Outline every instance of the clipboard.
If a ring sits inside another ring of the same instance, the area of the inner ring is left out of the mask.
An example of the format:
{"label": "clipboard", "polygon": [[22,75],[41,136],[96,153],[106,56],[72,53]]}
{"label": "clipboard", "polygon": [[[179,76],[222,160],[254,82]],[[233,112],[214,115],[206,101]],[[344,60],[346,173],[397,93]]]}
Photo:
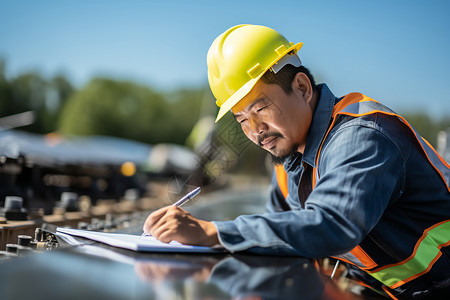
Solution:
{"label": "clipboard", "polygon": [[223,253],[226,251],[222,248],[216,248],[201,246],[186,245],[175,241],[168,243],[164,243],[151,236],[145,236],[125,234],[115,233],[109,233],[59,227],[56,230],[56,235],[60,234],[81,237],[103,243],[115,247],[141,252],[168,253]]}

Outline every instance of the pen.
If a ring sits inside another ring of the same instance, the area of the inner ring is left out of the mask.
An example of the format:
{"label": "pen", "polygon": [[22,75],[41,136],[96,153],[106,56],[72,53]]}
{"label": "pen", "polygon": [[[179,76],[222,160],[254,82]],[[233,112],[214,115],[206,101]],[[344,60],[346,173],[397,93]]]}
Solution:
{"label": "pen", "polygon": [[181,206],[188,201],[196,196],[200,193],[201,189],[202,188],[198,187],[196,188],[184,196],[172,205],[175,206]]}
{"label": "pen", "polygon": [[[196,188],[188,193],[173,204],[171,205],[176,206],[181,206],[188,201],[196,196],[201,192],[201,188],[199,187]],[[144,232],[141,236],[150,236],[150,235]]]}

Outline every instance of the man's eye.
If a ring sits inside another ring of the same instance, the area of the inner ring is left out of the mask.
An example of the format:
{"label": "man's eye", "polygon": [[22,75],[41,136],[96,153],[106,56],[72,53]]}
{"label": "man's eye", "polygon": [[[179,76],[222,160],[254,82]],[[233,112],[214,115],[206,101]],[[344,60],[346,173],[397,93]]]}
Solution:
{"label": "man's eye", "polygon": [[257,112],[259,112],[268,107],[270,105],[266,105],[264,106],[263,106],[257,109]]}

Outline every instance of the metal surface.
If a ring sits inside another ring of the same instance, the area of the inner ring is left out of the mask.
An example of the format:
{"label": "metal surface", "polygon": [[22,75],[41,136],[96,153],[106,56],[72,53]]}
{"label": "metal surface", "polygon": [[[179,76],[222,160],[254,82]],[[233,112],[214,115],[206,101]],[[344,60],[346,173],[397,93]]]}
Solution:
{"label": "metal surface", "polygon": [[[274,257],[247,255],[215,254],[211,255],[191,254],[163,254],[141,253],[111,247],[88,240],[78,238],[84,244],[76,246],[69,246],[60,241],[57,249],[13,258],[0,263],[0,299],[8,300],[25,299],[149,299],[167,300],[174,299],[284,299],[374,299],[353,294],[338,284],[340,279],[330,280],[328,274],[318,271],[311,260],[302,258]],[[260,187],[252,189],[228,191],[220,193],[206,193],[185,207],[198,217],[208,217],[212,219],[227,219],[243,213],[254,213],[262,210],[267,189]],[[129,227],[126,232],[140,235],[143,219],[132,231]]]}
{"label": "metal surface", "polygon": [[246,296],[261,297],[265,299],[299,299],[299,294],[304,299],[340,299],[326,293],[324,279],[315,269],[309,260],[298,258],[266,257],[242,255],[235,256],[227,255],[162,255],[139,253],[111,248],[97,244],[66,248],[20,258],[2,263],[0,274],[1,299],[165,299],[228,299]]}

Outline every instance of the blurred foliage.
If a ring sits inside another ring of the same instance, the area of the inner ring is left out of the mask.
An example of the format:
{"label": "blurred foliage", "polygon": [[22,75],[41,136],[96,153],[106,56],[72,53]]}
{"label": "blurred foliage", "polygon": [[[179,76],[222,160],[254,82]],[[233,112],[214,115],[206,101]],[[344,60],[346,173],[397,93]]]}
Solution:
{"label": "blurred foliage", "polygon": [[[160,143],[172,143],[186,145],[186,139],[198,120],[206,116],[215,116],[217,111],[212,95],[208,87],[187,88],[162,92],[138,83],[107,78],[94,78],[83,87],[76,90],[64,75],[58,75],[48,79],[37,72],[27,72],[9,79],[5,74],[5,62],[0,59],[0,117],[7,116],[27,111],[35,111],[36,119],[33,124],[20,129],[43,134],[54,132],[71,135],[107,135],[139,141],[151,144]],[[219,123],[210,125],[214,130],[212,146],[206,150],[208,156],[212,155],[221,156],[226,169],[260,174],[266,171],[266,152],[251,143],[245,136],[231,114],[227,114]],[[409,112],[403,115],[432,145],[436,146],[437,133],[450,127],[450,115],[438,120],[422,112]]]}
{"label": "blurred foliage", "polygon": [[106,135],[132,139],[151,143],[157,141],[160,135],[166,135],[167,128],[162,126],[164,116],[168,113],[167,108],[161,95],[145,87],[128,82],[122,82],[109,79],[98,78],[92,80],[87,86],[74,93],[69,99],[61,113],[59,130],[62,134],[83,135]]}
{"label": "blurred foliage", "polygon": [[437,146],[437,136],[439,131],[444,130],[450,129],[450,116],[446,116],[439,119],[435,119],[428,115],[422,112],[413,113],[409,112],[411,113],[406,113],[402,115],[415,129],[419,134],[435,147]]}
{"label": "blurred foliage", "polygon": [[68,100],[61,114],[59,130],[62,134],[83,135],[107,135],[130,139],[150,144],[159,143],[167,143],[184,144],[186,138],[199,117],[202,102],[209,90],[205,89],[180,90],[168,93],[162,93],[145,86],[130,82],[101,78],[92,80],[87,86],[74,93]]}
{"label": "blurred foliage", "polygon": [[29,72],[21,74],[14,78],[10,79],[6,78],[5,73],[5,62],[0,60],[0,117],[12,115],[28,111],[33,111],[37,117],[37,121],[30,125],[22,129],[37,133],[46,133],[56,130],[61,108],[68,99],[74,90],[70,82],[62,75],[57,75],[50,79],[46,79],[36,72]]}

